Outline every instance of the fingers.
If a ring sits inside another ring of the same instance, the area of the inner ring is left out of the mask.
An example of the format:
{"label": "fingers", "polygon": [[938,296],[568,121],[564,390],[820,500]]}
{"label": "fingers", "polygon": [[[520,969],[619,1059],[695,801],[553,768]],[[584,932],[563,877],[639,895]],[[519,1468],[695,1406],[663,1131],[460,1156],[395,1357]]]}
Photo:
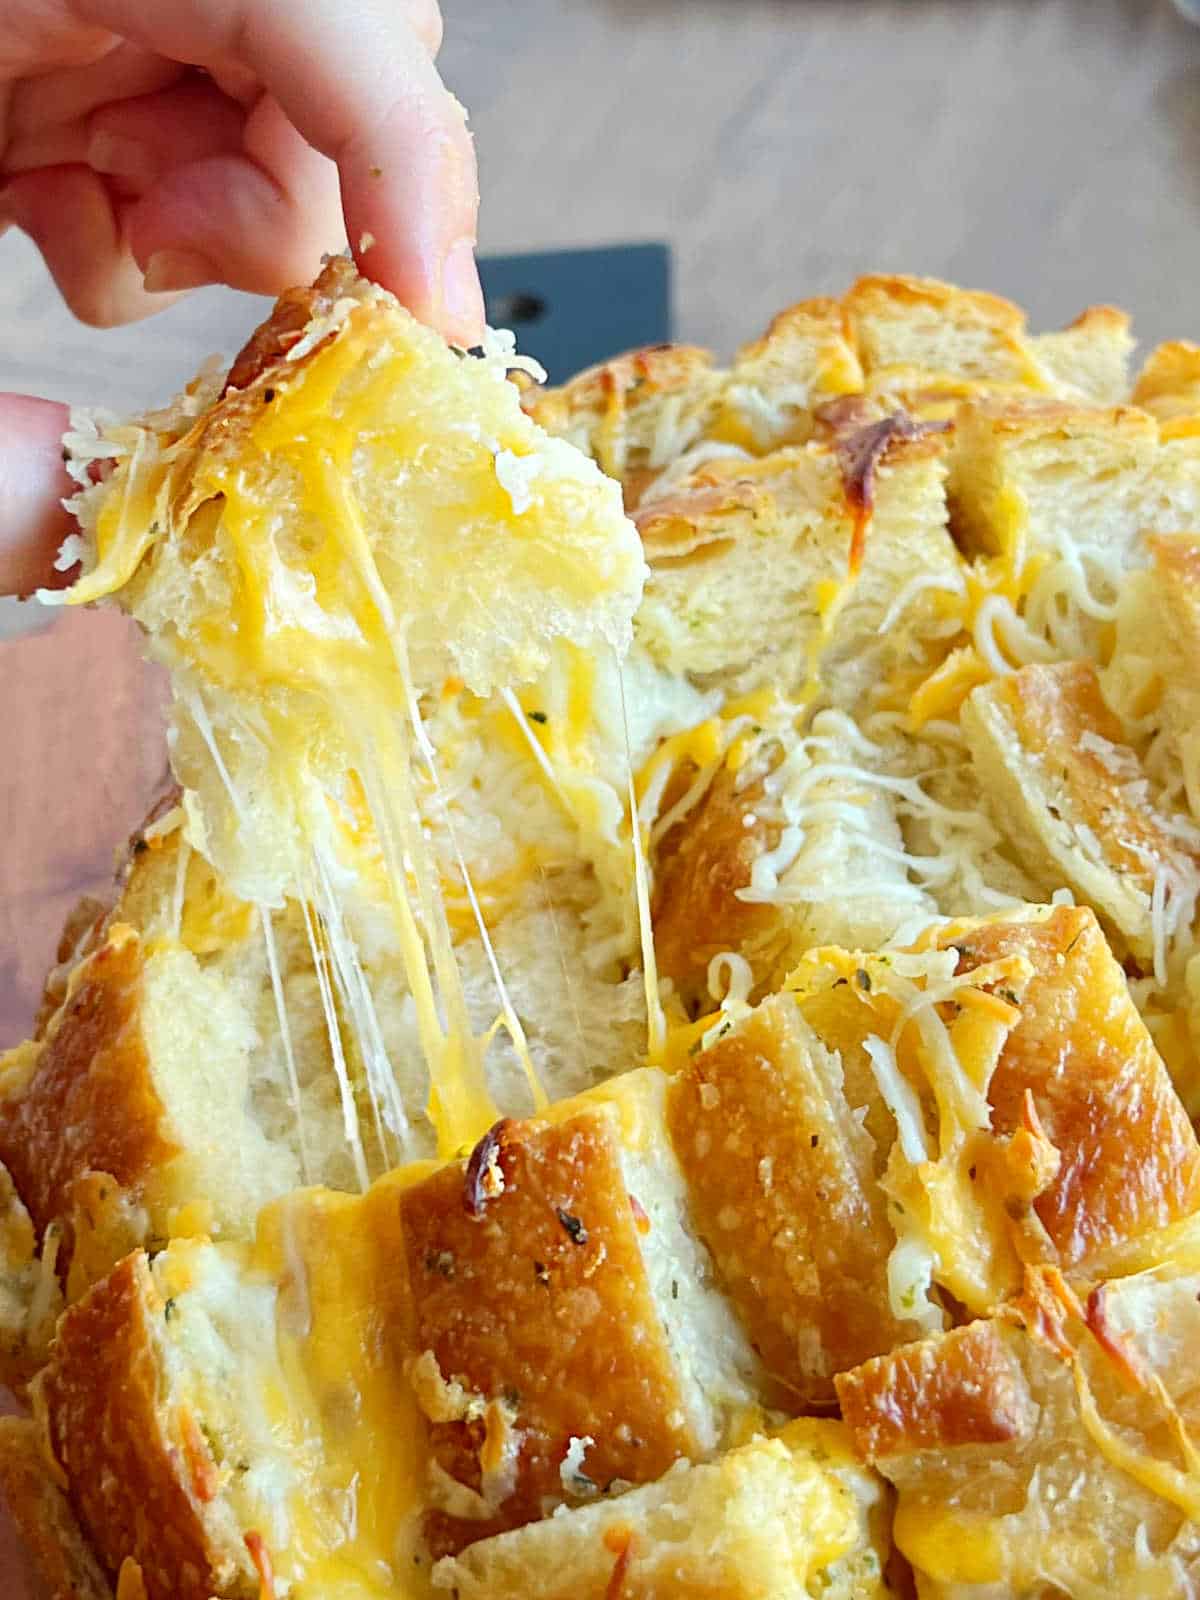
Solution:
{"label": "fingers", "polygon": [[145,291],[141,270],[130,249],[120,220],[104,180],[85,166],[58,166],[25,173],[14,178],[0,195],[0,223],[13,222],[30,236],[38,246],[66,302],[79,319],[96,327],[107,327],[139,319],[163,308],[163,299]]}
{"label": "fingers", "polygon": [[63,148],[77,163],[82,154],[105,181],[94,180],[81,165],[31,172],[14,180],[0,201],[0,211],[34,237],[71,308],[84,320],[102,326],[147,315],[164,305],[163,293],[215,282],[269,295],[316,275],[322,255],[346,246],[335,166],[305,142],[272,99],[262,97],[249,114],[209,80],[192,77],[160,92],[104,105],[77,126],[77,138]]}
{"label": "fingers", "polygon": [[69,130],[82,141],[86,116],[106,103],[152,94],[180,78],[188,68],[160,57],[135,44],[123,43],[114,48],[110,47],[88,64],[37,73],[14,82],[6,129],[5,168],[11,171],[62,160],[77,161],[83,158],[78,148],[66,155],[55,153],[39,162],[37,142],[48,135]]}
{"label": "fingers", "polygon": [[[363,268],[406,302],[414,312],[462,343],[476,343],[482,328],[482,299],[472,257],[478,202],[474,151],[463,113],[439,79],[429,52],[440,41],[440,22],[427,0],[353,0],[308,0],[304,6],[278,5],[275,0],[173,0],[172,5],[146,5],[144,0],[74,0],[76,13],[169,58],[201,64],[220,77],[236,66],[251,68],[305,139],[339,166],[347,232],[357,253],[368,236],[376,241]],[[264,169],[277,185],[280,171]]]}
{"label": "fingers", "polygon": [[87,120],[85,161],[96,171],[120,182],[133,192],[141,195],[170,170],[215,154],[239,151],[246,117],[242,108],[212,83],[194,76],[163,91],[108,103],[95,110]]}
{"label": "fingers", "polygon": [[61,506],[61,499],[75,490],[62,461],[62,437],[68,421],[67,408],[50,402],[16,395],[0,394],[0,594],[27,595],[38,587],[59,586],[66,578],[54,570],[55,555],[64,538],[71,530],[71,520]]}
{"label": "fingers", "polygon": [[[157,292],[222,281],[242,290],[269,294],[314,277],[323,255],[344,248],[345,239],[336,168],[301,138],[272,97],[263,97],[239,130],[238,148],[175,166],[126,212],[125,223],[132,252],[145,271],[145,288]],[[202,140],[206,130],[200,124],[193,131]]]}

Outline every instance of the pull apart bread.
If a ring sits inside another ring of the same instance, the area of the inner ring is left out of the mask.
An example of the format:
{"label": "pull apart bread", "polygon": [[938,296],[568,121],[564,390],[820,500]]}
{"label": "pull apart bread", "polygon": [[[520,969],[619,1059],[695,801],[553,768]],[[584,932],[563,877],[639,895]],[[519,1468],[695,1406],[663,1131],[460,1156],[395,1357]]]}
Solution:
{"label": "pull apart bread", "polygon": [[634,351],[549,392],[500,334],[479,353],[453,351],[340,260],[281,302],[227,373],[205,373],[170,409],[128,422],[78,418],[68,439],[79,528],[61,557],[81,573],[57,602],[120,604],[173,679],[172,790],[122,852],[114,895],[70,919],[33,1036],[0,1064],[0,1370],[28,1412],[0,1424],[0,1483],[57,1600],[717,1600],[1169,1596],[1200,1593],[1200,1150],[1191,1118],[1200,1110],[1200,353],[1179,343],[1154,353],[1131,391],[1127,319],[1106,307],[1036,338],[1011,304],[925,280],[877,277],[786,311],[726,369],[695,348]]}

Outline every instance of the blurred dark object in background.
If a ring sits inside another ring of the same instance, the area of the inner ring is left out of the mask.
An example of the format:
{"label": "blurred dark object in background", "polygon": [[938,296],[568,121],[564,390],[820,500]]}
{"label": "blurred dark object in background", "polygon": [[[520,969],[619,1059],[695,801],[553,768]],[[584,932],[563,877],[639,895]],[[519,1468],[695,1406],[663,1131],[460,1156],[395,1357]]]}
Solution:
{"label": "blurred dark object in background", "polygon": [[562,382],[575,373],[626,349],[669,341],[672,335],[669,246],[651,243],[484,258],[480,265],[490,325],[514,330],[520,349],[543,363],[551,383]]}

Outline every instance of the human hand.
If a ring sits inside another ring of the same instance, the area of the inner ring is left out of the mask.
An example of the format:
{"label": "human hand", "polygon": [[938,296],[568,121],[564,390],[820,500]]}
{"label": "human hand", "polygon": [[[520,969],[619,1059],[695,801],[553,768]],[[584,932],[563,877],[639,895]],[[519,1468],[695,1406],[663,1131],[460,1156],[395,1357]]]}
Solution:
{"label": "human hand", "polygon": [[[104,327],[146,316],[189,287],[215,282],[269,294],[314,277],[322,254],[350,242],[364,271],[448,337],[466,346],[478,342],[484,312],[473,253],[477,207],[475,157],[463,114],[433,66],[442,31],[437,0],[307,0],[303,5],[266,0],[0,0],[0,230],[13,223],[34,239],[70,308],[84,321]],[[57,501],[71,490],[59,455],[66,408],[26,397],[0,394],[0,593],[24,593],[51,580],[53,554],[67,526]]]}

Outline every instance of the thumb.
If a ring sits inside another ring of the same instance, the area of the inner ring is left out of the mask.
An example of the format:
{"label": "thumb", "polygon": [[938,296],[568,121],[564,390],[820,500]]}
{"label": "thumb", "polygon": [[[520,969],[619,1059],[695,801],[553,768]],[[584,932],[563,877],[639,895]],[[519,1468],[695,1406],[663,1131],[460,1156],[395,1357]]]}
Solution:
{"label": "thumb", "polygon": [[24,596],[39,587],[62,586],[64,577],[53,569],[56,552],[71,528],[71,520],[60,502],[75,489],[62,460],[62,438],[68,422],[67,406],[32,397],[0,393],[0,594]]}

